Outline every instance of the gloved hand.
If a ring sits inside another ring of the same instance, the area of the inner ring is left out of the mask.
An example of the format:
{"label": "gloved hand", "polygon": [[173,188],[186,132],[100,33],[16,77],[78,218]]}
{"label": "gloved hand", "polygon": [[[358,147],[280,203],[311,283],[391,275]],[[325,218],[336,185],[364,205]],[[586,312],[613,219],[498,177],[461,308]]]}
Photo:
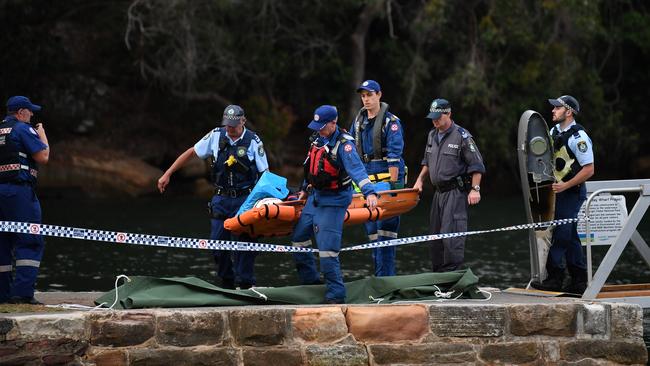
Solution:
{"label": "gloved hand", "polygon": [[397,181],[391,181],[390,183],[391,189],[403,189],[404,187],[404,183]]}

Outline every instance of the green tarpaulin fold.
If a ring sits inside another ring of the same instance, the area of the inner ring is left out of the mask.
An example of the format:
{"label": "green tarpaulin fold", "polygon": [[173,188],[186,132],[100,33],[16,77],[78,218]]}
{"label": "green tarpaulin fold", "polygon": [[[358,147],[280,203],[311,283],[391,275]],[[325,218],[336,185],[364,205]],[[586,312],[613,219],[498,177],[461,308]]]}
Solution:
{"label": "green tarpaulin fold", "polygon": [[[118,288],[118,301],[114,308],[123,309],[148,308],[155,307],[159,308],[215,306],[268,305],[295,305],[322,304],[325,294],[325,285],[311,285],[283,287],[259,287],[252,290],[229,290],[221,288],[194,277],[159,278],[142,276],[136,276]],[[346,304],[367,304],[376,303],[381,299],[380,303],[391,303],[399,301],[413,301],[442,299],[445,294],[450,298],[464,298],[483,299],[484,295],[477,288],[478,278],[468,269],[443,273],[431,273],[386,277],[372,277],[354,281],[345,284],[347,292]],[[115,289],[99,297],[94,303],[108,307],[115,302]]]}

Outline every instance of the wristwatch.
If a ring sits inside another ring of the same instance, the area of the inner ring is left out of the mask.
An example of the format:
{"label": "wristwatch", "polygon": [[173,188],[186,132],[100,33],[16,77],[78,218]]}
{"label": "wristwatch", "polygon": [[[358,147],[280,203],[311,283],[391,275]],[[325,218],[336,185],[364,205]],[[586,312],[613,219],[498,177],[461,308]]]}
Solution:
{"label": "wristwatch", "polygon": [[480,191],[480,185],[476,185],[472,187],[472,189],[478,192]]}

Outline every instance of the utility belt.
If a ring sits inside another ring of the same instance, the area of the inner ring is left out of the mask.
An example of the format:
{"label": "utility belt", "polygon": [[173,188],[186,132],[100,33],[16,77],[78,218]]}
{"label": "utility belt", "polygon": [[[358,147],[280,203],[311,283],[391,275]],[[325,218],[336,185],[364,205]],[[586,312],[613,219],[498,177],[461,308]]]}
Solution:
{"label": "utility belt", "polygon": [[462,192],[468,192],[471,188],[471,176],[467,174],[463,174],[465,175],[460,175],[447,181],[438,182],[433,184],[435,190],[441,193],[447,192],[456,189],[460,190]]}
{"label": "utility belt", "polygon": [[215,195],[225,196],[226,197],[235,198],[240,197],[240,196],[249,194],[252,190],[252,188],[251,187],[242,189],[228,188],[217,186],[215,188]]}

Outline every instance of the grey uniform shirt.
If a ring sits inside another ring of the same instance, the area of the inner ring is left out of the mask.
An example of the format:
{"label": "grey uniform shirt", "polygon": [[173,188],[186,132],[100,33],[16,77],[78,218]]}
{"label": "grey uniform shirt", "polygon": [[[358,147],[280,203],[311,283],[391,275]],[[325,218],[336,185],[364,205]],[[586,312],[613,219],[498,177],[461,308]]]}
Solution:
{"label": "grey uniform shirt", "polygon": [[429,132],[427,143],[423,159],[420,165],[426,165],[429,169],[429,175],[432,183],[435,184],[450,180],[462,174],[468,174],[476,172],[481,173],[485,173],[485,168],[482,157],[471,135],[468,131],[452,122],[450,128],[445,132],[440,141],[438,141],[438,130],[434,128]]}

